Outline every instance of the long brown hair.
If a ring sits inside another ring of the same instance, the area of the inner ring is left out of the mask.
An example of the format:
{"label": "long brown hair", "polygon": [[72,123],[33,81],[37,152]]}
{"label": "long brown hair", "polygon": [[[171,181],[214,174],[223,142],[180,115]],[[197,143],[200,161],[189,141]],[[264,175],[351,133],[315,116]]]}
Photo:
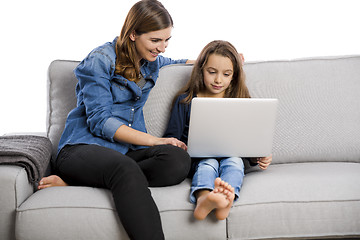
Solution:
{"label": "long brown hair", "polygon": [[130,10],[126,18],[119,37],[116,44],[116,56],[117,56],[115,69],[115,73],[121,75],[131,81],[135,81],[139,80],[140,70],[140,64],[137,55],[137,51],[134,42],[130,40],[130,35],[135,32],[138,36],[139,35],[153,31],[161,30],[173,26],[173,21],[169,13],[159,1],[155,0],[143,0],[136,3]]}
{"label": "long brown hair", "polygon": [[202,50],[194,64],[190,79],[184,88],[180,90],[176,97],[183,94],[187,94],[187,97],[182,101],[185,103],[190,103],[191,99],[195,96],[201,91],[205,90],[203,70],[211,54],[217,54],[230,59],[232,63],[233,67],[233,77],[231,82],[229,86],[225,91],[224,98],[250,98],[250,94],[245,82],[245,74],[242,67],[242,61],[237,51],[234,46],[230,43],[226,41],[219,40],[215,40],[207,44]]}

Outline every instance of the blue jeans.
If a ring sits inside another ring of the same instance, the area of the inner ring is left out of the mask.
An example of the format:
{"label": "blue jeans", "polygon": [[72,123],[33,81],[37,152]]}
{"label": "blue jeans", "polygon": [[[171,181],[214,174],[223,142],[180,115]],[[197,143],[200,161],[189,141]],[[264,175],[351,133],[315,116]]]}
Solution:
{"label": "blue jeans", "polygon": [[224,181],[230,184],[234,188],[235,192],[235,200],[238,200],[239,194],[243,180],[244,174],[244,165],[243,160],[239,157],[231,157],[229,158],[224,158],[216,159],[214,158],[202,159],[196,162],[195,171],[192,181],[190,197],[190,201],[193,203],[196,203],[195,191],[202,190],[202,189],[213,190],[214,188],[214,182],[217,177],[219,177]]}

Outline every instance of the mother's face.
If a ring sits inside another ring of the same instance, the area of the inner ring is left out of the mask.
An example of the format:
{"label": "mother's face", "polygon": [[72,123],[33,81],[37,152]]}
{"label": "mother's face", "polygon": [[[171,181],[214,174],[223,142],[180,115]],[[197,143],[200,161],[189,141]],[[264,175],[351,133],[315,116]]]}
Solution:
{"label": "mother's face", "polygon": [[171,37],[172,26],[164,29],[150,32],[139,35],[135,33],[134,33],[130,35],[130,39],[135,42],[136,49],[138,54],[139,60],[144,59],[150,61],[155,61],[158,55],[159,54],[165,52],[165,50]]}

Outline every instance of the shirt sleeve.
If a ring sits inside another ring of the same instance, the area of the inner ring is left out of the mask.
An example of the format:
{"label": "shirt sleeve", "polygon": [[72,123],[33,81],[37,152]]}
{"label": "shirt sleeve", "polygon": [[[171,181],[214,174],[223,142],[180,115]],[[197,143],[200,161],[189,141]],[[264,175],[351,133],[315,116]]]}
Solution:
{"label": "shirt sleeve", "polygon": [[80,63],[74,72],[79,82],[77,92],[82,98],[80,104],[84,104],[86,113],[87,121],[90,131],[94,135],[108,140],[114,142],[113,137],[117,129],[124,123],[112,115],[111,110],[113,103],[113,98],[111,92],[111,78],[112,74],[111,63],[111,59],[107,56],[97,52],[91,54]]}
{"label": "shirt sleeve", "polygon": [[[172,109],[171,112],[167,128],[164,134],[164,137],[173,137],[183,141],[187,144],[187,134],[184,134],[185,129],[187,124],[188,124],[187,119],[187,117],[189,109],[188,105],[180,102],[183,98],[183,97],[179,96],[176,100]],[[184,140],[184,135],[186,135],[185,139]]]}

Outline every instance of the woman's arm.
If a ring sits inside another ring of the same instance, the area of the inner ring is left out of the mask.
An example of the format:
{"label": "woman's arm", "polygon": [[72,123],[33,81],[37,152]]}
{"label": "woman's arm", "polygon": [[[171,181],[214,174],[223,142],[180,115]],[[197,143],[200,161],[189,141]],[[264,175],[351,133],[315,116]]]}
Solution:
{"label": "woman's arm", "polygon": [[187,146],[181,141],[175,138],[159,138],[143,132],[136,130],[125,125],[121,125],[115,133],[114,138],[114,140],[120,142],[124,142],[136,145],[149,146],[168,144],[176,146],[181,148],[185,150],[187,150]]}

